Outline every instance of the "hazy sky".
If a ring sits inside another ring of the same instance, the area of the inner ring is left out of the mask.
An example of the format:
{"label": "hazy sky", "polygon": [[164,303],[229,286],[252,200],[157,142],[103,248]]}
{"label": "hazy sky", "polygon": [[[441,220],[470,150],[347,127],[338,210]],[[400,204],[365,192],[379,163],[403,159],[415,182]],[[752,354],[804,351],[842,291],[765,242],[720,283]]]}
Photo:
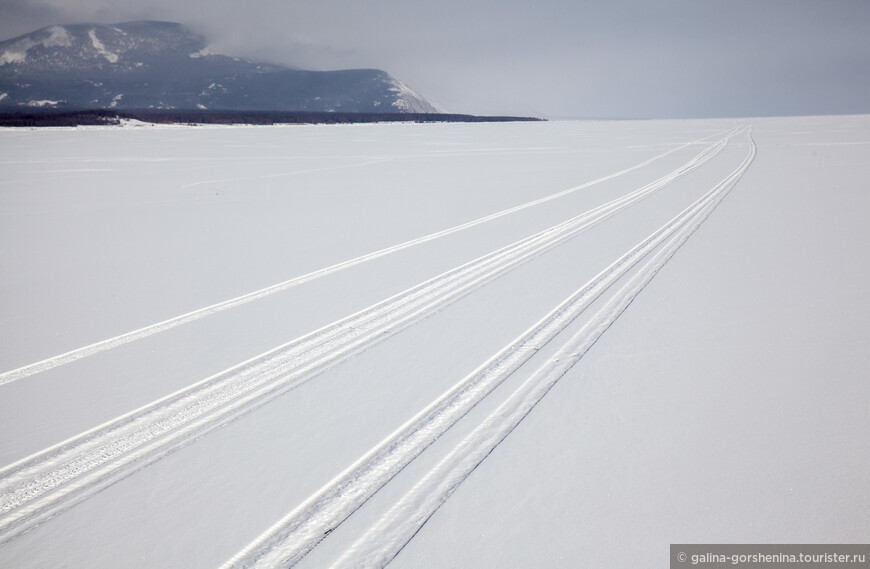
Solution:
{"label": "hazy sky", "polygon": [[182,22],[207,36],[224,53],[258,58],[313,69],[372,67],[384,69],[448,111],[484,114],[527,114],[550,117],[675,117],[795,114],[870,113],[870,0],[634,0],[626,1],[540,0],[518,3],[490,0],[198,0],[0,0],[0,38],[7,39],[46,25],[86,22],[114,23],[142,18]]}

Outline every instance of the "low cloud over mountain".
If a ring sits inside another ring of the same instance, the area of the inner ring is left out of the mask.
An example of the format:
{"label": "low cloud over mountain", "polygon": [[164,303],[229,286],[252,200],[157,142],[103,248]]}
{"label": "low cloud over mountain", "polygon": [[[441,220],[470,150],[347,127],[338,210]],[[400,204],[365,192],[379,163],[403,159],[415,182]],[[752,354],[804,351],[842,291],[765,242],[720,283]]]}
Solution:
{"label": "low cloud over mountain", "polygon": [[386,72],[374,69],[327,71],[309,71],[210,53],[205,39],[178,23],[142,21],[112,25],[82,24],[48,27],[0,43],[0,107],[98,108],[138,109],[149,108],[364,112],[404,112],[425,113],[440,112],[437,108]]}

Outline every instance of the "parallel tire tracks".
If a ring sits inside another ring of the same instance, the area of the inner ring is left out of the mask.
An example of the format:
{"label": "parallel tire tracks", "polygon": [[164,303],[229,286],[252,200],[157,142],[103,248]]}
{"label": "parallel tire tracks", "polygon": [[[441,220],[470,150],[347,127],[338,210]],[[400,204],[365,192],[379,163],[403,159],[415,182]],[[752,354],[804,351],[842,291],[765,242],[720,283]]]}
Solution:
{"label": "parallel tire tracks", "polygon": [[[543,346],[551,341],[582,313],[603,293],[621,280],[625,281],[621,288],[556,355],[518,389],[399,503],[337,563],[336,567],[380,567],[389,562],[461,482],[516,426],[553,385],[599,338],[657,272],[709,215],[748,168],[755,156],[755,145],[749,135],[750,152],[741,165],[698,200],[625,254],[573,294],[535,325],[385,439],[226,563],[221,569],[291,567],[297,563],[332,531],[461,418],[525,363]],[[649,259],[636,272],[629,272],[645,259]]]}
{"label": "parallel tire tracks", "polygon": [[727,143],[729,136],[706,148],[683,166],[635,191],[436,277],[357,313],[274,349],[22,460],[0,470],[0,544],[75,504],[129,474],[248,412],[434,312],[521,264],[560,244],[655,192],[679,177],[695,169],[720,152]]}
{"label": "parallel tire tracks", "polygon": [[703,202],[642,266],[637,273],[627,279],[600,310],[546,362],[537,370],[436,465],[333,564],[332,569],[368,568],[384,568],[407,544],[471,473],[520,423],[555,385],[587,352],[628,307],[659,271],[716,208],[754,160],[756,148],[750,137],[750,153],[742,164],[710,192]]}
{"label": "parallel tire tracks", "polygon": [[[8,383],[115,348],[223,311],[231,309],[306,283],[411,247],[435,240],[568,195],[634,171],[692,144],[697,144],[712,137],[708,136],[699,140],[681,145],[638,164],[568,189],[449,228],[367,254],[230,299],[171,318],[20,367],[0,374],[0,385]],[[733,129],[726,136],[733,136]]]}

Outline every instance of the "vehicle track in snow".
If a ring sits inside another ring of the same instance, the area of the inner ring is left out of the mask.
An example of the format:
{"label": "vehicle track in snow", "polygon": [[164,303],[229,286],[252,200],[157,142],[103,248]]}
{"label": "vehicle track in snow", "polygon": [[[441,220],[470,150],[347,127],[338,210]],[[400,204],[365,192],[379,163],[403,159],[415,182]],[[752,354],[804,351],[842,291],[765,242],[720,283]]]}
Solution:
{"label": "vehicle track in snow", "polygon": [[[523,210],[557,199],[637,170],[688,146],[701,143],[715,136],[711,135],[679,146],[627,168],[536,200],[531,201],[455,226],[351,259],[230,299],[198,309],[107,339],[4,372],[0,374],[0,386],[18,380],[151,336],[223,311],[231,309],[306,283],[379,258],[468,229]],[[735,129],[731,129],[722,136],[732,136]]]}
{"label": "vehicle track in snow", "polygon": [[732,132],[674,171],[628,194],[438,276],[357,313],[283,345],[8,466],[0,470],[0,544],[69,507],[131,473],[231,421],[434,312],[523,263],[560,244],[648,196],[717,155],[727,144]]}
{"label": "vehicle track in snow", "polygon": [[645,262],[638,272],[626,280],[602,308],[547,361],[542,365],[497,408],[491,413],[396,503],[332,565],[332,569],[365,568],[382,568],[389,564],[462,483],[524,419],[558,381],[578,362],[629,306],[677,251],[713,212],[750,166],[755,157],[756,147],[750,136],[750,151],[744,162],[710,192],[685,220]]}
{"label": "vehicle track in snow", "polygon": [[[458,486],[520,422],[566,372],[575,364],[630,304],[635,297],[720,203],[753,161],[757,150],[749,134],[749,154],[736,169],[702,197],[625,254],[573,294],[535,325],[389,436],[223,565],[222,569],[290,567],[298,563],[331,532],[460,419],[525,363],[542,347],[553,340],[603,293],[617,283],[623,283],[601,309],[549,360],[515,391],[396,504],[335,563],[334,567],[383,567],[395,556]],[[629,274],[642,261],[641,269]]]}

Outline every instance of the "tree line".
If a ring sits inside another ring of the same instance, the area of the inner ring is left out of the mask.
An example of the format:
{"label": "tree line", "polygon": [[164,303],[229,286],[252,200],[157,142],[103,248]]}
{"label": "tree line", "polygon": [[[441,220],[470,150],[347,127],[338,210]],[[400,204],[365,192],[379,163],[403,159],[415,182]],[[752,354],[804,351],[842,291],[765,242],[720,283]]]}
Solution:
{"label": "tree line", "polygon": [[442,122],[491,122],[538,121],[543,119],[524,117],[498,116],[481,116],[445,113],[352,113],[330,112],[205,110],[157,109],[126,110],[122,111],[103,109],[64,110],[58,109],[16,110],[0,112],[0,126],[17,127],[118,125],[123,120],[138,120],[143,122],[161,124],[239,124],[262,125],[291,124],[337,124],[395,122],[415,122],[419,123]]}

